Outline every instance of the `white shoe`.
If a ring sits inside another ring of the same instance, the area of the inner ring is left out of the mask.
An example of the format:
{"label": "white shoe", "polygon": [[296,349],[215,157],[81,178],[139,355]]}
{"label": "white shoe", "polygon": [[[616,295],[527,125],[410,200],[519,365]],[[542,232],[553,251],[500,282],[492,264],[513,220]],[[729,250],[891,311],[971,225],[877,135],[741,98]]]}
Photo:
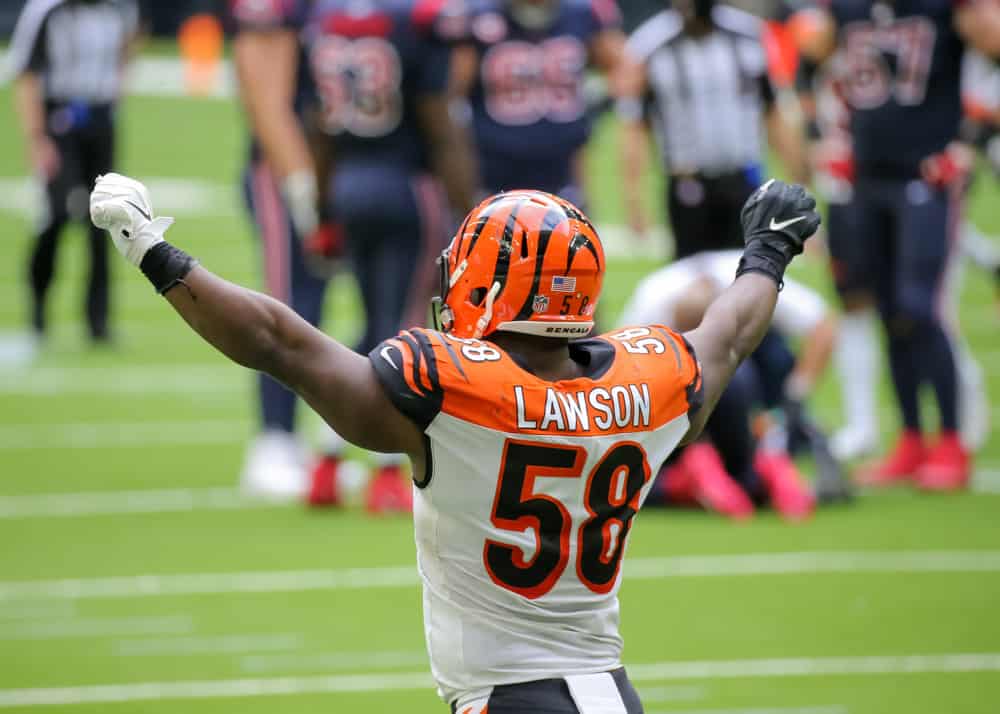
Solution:
{"label": "white shoe", "polygon": [[877,429],[863,429],[852,426],[844,426],[830,438],[829,447],[835,458],[843,462],[855,460],[868,455],[874,454],[879,447]]}
{"label": "white shoe", "polygon": [[981,368],[977,361],[965,349],[956,356],[958,364],[958,378],[959,428],[962,443],[971,452],[975,452],[983,447],[990,433],[990,423],[991,411]]}
{"label": "white shoe", "polygon": [[307,473],[305,465],[305,457],[302,447],[293,435],[277,430],[270,430],[261,433],[250,444],[241,478],[241,489],[247,496],[280,502],[299,501],[303,499],[307,485]]}

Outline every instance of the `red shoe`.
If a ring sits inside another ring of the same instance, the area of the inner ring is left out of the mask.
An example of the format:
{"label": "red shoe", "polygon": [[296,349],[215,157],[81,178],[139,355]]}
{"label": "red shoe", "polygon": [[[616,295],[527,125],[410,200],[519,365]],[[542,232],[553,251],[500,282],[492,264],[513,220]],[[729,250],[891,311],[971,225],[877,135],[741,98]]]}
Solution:
{"label": "red shoe", "polygon": [[816,501],[790,457],[782,451],[761,451],[756,454],[754,461],[754,468],[760,476],[769,495],[771,504],[783,518],[790,520],[804,520],[810,517],[815,509]]}
{"label": "red shoe", "polygon": [[926,458],[926,450],[921,433],[914,430],[905,430],[901,435],[893,451],[882,460],[868,463],[860,467],[855,475],[855,480],[859,485],[870,486],[884,486],[912,479]]}
{"label": "red shoe", "polygon": [[311,470],[310,486],[307,496],[307,503],[314,507],[330,507],[339,505],[340,500],[338,491],[337,476],[340,465],[340,459],[335,456],[328,455],[320,458]]}
{"label": "red shoe", "polygon": [[663,467],[658,486],[661,497],[670,504],[691,506],[697,504],[697,500],[693,475],[679,460]]}
{"label": "red shoe", "polygon": [[956,432],[944,432],[934,446],[927,450],[925,459],[916,472],[915,480],[919,488],[930,491],[951,491],[963,489],[967,486],[970,476],[971,458]]}
{"label": "red shoe", "polygon": [[412,484],[399,465],[386,465],[378,468],[369,486],[366,505],[370,515],[380,515],[393,512],[404,513],[412,513],[413,505]]}
{"label": "red shoe", "polygon": [[753,503],[744,491],[726,471],[719,454],[713,446],[706,442],[698,442],[685,447],[678,460],[678,464],[690,479],[689,489],[693,490],[694,498],[707,509],[737,520],[749,519],[754,513]]}

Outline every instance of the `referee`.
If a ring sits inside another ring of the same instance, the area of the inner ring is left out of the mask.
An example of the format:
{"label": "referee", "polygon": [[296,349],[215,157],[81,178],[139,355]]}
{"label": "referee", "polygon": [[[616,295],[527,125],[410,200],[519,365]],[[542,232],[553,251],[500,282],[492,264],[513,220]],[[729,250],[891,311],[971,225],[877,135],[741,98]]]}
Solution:
{"label": "referee", "polygon": [[138,29],[139,15],[135,0],[28,0],[17,23],[8,57],[10,75],[16,77],[15,102],[33,170],[46,185],[47,209],[36,234],[29,264],[32,305],[31,320],[37,335],[43,336],[46,328],[45,301],[53,276],[59,234],[70,219],[84,220],[89,230],[90,270],[86,299],[86,314],[91,338],[97,343],[108,340],[109,281],[106,250],[107,240],[87,219],[87,195],[97,176],[114,169],[114,114],[121,87],[123,67]]}
{"label": "referee", "polygon": [[677,259],[705,250],[741,248],[740,208],[763,178],[763,134],[766,126],[768,138],[796,182],[808,180],[805,148],[801,130],[794,129],[784,121],[768,77],[766,55],[762,42],[760,21],[745,12],[707,0],[676,0],[672,9],[661,11],[639,26],[629,38],[620,77],[617,111],[624,124],[625,195],[632,229],[642,235],[647,225],[641,207],[639,186],[648,150],[646,119],[650,121],[669,180],[667,200]]}

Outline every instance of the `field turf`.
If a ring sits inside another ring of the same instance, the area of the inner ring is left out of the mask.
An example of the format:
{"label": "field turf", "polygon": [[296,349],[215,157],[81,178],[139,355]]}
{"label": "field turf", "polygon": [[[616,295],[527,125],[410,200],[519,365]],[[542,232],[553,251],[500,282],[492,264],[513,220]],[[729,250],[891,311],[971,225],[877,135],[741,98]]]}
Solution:
{"label": "field turf", "polygon": [[[127,712],[444,712],[427,675],[411,527],[407,518],[368,519],[360,511],[320,512],[243,503],[233,491],[254,419],[252,378],[199,341],[138,274],[113,255],[116,344],[104,350],[87,346],[78,303],[86,263],[83,235],[76,229],[64,236],[52,306],[53,335],[29,366],[0,365],[0,708],[119,714]],[[974,492],[931,497],[904,489],[862,494],[854,505],[821,511],[811,523],[791,527],[766,512],[744,526],[696,512],[644,511],[633,531],[622,594],[625,658],[651,712],[992,714],[1000,710],[1000,441],[997,426],[981,457]],[[239,205],[236,183],[245,149],[242,119],[234,103],[131,97],[123,106],[121,166],[128,174],[233,185],[225,205],[208,216],[184,217],[170,236],[223,276],[249,285],[259,283],[254,240]],[[10,342],[23,325],[28,222],[9,210],[0,214],[0,343]],[[970,268],[962,298],[963,329],[987,372],[993,405],[1000,399],[1000,343],[997,308],[990,281]],[[594,218],[600,224],[621,223],[613,124],[603,123],[589,157]],[[0,179],[16,179],[26,171],[8,89],[0,94]],[[330,295],[328,330],[349,341],[359,330],[359,312],[351,285],[343,280]],[[613,315],[650,261],[618,258],[610,267],[605,305]],[[989,178],[975,187],[971,212],[985,230],[1000,233],[1000,192]],[[840,412],[832,378],[822,388],[813,406],[824,424],[836,426]],[[806,260],[795,274],[827,291],[821,262]],[[889,437],[897,421],[884,387],[883,436]]]}

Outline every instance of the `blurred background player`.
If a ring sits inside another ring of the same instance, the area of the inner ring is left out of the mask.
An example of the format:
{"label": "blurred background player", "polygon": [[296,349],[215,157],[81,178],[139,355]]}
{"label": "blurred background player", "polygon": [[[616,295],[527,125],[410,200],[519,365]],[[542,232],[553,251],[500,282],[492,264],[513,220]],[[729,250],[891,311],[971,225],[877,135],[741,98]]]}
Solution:
{"label": "blurred background player", "polygon": [[[849,107],[846,96],[846,70],[842,52],[837,52],[819,66],[805,58],[799,63],[797,80],[802,106],[809,121],[814,186],[827,202],[826,235],[834,255],[843,253],[842,245],[853,240],[849,203],[854,191],[854,168]],[[837,361],[846,424],[832,436],[831,448],[841,460],[852,460],[875,451],[878,446],[878,412],[876,403],[880,345],[876,336],[874,311],[855,295],[834,262],[834,285],[847,309],[841,319]],[[959,426],[964,444],[969,450],[976,450],[984,444],[989,431],[989,408],[981,369],[959,334],[957,316],[950,319],[950,336],[958,343]],[[1000,261],[995,256],[998,249],[967,220],[962,226],[961,251],[991,272]],[[979,73],[970,73],[970,57],[978,53],[967,52],[963,64],[963,92],[969,117],[970,92],[975,90],[979,107],[989,105],[989,78]],[[817,27],[809,10],[792,14],[788,24],[801,45]],[[952,299],[957,298],[960,278],[953,274],[947,282]]]}
{"label": "blurred background player", "polygon": [[617,113],[623,124],[624,198],[632,229],[642,236],[647,227],[639,190],[649,148],[646,124],[651,124],[664,170],[668,176],[666,200],[677,259],[704,250],[737,249],[741,244],[739,210],[761,178],[764,164],[762,137],[765,127],[768,139],[789,172],[798,182],[808,178],[807,156],[800,126],[784,119],[768,76],[767,56],[761,39],[762,22],[745,12],[707,0],[678,0],[672,9],[665,9],[645,22],[629,37],[618,87]]}
{"label": "blurred background player", "polygon": [[[429,299],[437,287],[434,261],[453,230],[450,207],[460,216],[472,208],[475,184],[470,151],[464,132],[455,127],[449,112],[450,43],[465,30],[464,13],[437,0],[315,0],[304,31],[310,71],[315,79],[319,99],[318,126],[325,136],[322,147],[326,178],[321,189],[330,212],[345,235],[347,249],[362,296],[366,325],[356,349],[364,355],[407,324],[427,324]],[[413,501],[409,480],[401,471],[404,455],[374,455],[377,469],[367,493],[367,506],[371,512],[409,510]],[[338,439],[330,437],[326,454],[312,472],[309,501],[316,506],[339,502],[337,473],[340,463]]]}
{"label": "blurred background player", "polygon": [[[684,448],[661,475],[660,495],[672,502],[696,501],[713,510],[739,519],[753,514],[754,504],[769,503],[786,518],[800,519],[810,514],[815,500],[789,456],[798,439],[813,452],[817,467],[816,495],[822,500],[838,500],[847,494],[839,466],[825,451],[825,441],[801,410],[802,406],[826,370],[836,339],[836,319],[818,293],[787,277],[775,308],[773,329],[764,340],[783,338],[802,340],[798,357],[778,365],[780,375],[770,375],[776,368],[769,349],[759,350],[738,369],[706,425],[705,439]],[[681,331],[697,327],[707,307],[728,282],[739,262],[740,251],[703,251],[660,269],[642,279],[629,299],[618,324],[662,323]],[[761,410],[783,407],[784,424],[774,423]],[[777,381],[777,390],[769,386]]]}
{"label": "blurred background player", "polygon": [[87,195],[97,176],[112,170],[115,160],[115,110],[120,96],[124,68],[139,32],[139,9],[133,0],[32,0],[25,5],[17,24],[8,56],[8,73],[16,78],[15,105],[29,155],[29,164],[45,187],[45,210],[34,238],[28,273],[31,290],[31,326],[40,339],[46,330],[46,300],[54,274],[58,240],[69,220],[83,220],[88,230],[90,265],[84,312],[92,341],[105,343],[109,338],[109,278],[106,243],[100,231],[87,220]]}
{"label": "blurred background player", "polygon": [[[319,193],[316,165],[303,118],[314,94],[299,35],[311,3],[307,0],[233,0],[230,8],[235,27],[233,54],[243,104],[251,134],[249,161],[244,177],[245,196],[260,239],[264,290],[293,309],[314,326],[319,326],[329,275],[312,260],[306,241],[312,237],[319,224]],[[266,374],[259,374],[260,432],[248,448],[241,484],[248,492],[280,499],[300,499],[307,486],[307,455],[295,436],[296,395]]]}
{"label": "blurred background player", "polygon": [[[884,484],[910,479],[929,491],[964,488],[970,473],[970,455],[958,435],[958,397],[955,354],[939,300],[957,237],[962,195],[965,187],[964,152],[956,146],[961,118],[960,71],[966,42],[986,52],[1000,53],[1000,7],[990,2],[953,3],[948,0],[920,3],[910,0],[872,3],[855,0],[833,0],[827,9],[813,15],[819,26],[804,47],[811,60],[827,60],[840,48],[844,65],[844,90],[850,112],[855,188],[846,209],[849,227],[830,243],[834,272],[848,310],[861,309],[874,296],[887,331],[891,373],[902,414],[903,434],[888,457],[858,473],[863,484]],[[919,413],[918,392],[923,383],[933,387],[940,417],[940,435],[933,444],[926,443]]]}
{"label": "blurred background player", "polygon": [[617,70],[624,44],[619,12],[613,0],[470,0],[468,42],[456,52],[454,79],[456,91],[468,99],[479,167],[479,187],[484,193],[523,188],[541,189],[584,205],[580,154],[591,134],[592,122],[583,86],[587,69],[594,68],[609,77]]}

